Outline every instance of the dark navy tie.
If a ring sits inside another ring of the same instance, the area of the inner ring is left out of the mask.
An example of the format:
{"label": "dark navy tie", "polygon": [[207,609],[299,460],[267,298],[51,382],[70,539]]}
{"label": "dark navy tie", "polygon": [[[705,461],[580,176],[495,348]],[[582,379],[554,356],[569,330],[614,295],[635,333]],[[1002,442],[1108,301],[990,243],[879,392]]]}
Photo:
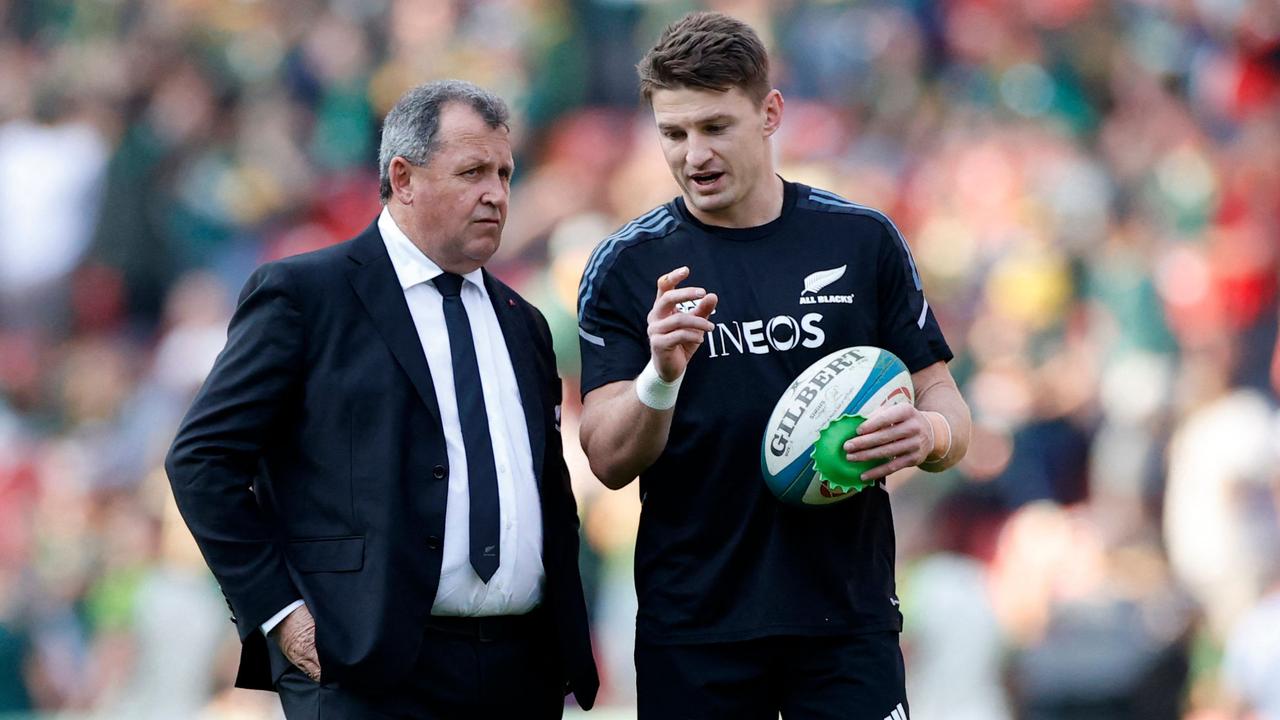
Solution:
{"label": "dark navy tie", "polygon": [[432,280],[443,297],[443,308],[449,339],[458,412],[465,448],[469,486],[470,562],[478,576],[487,584],[499,565],[500,511],[496,470],[482,384],[469,319],[460,295],[463,279],[460,275],[446,272]]}

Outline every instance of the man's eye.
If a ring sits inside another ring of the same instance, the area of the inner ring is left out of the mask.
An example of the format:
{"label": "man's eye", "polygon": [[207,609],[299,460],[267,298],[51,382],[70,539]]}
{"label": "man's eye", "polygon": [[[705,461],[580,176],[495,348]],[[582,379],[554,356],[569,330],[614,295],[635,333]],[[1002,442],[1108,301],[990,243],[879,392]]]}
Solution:
{"label": "man's eye", "polygon": [[480,168],[470,168],[462,172],[462,175],[469,177],[477,176],[480,172]]}

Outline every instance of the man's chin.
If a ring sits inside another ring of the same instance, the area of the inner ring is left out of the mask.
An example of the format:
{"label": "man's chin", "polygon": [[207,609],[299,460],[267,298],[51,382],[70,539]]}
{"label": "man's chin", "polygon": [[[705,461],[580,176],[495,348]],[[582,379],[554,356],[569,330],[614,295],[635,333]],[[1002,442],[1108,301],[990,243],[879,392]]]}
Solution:
{"label": "man's chin", "polygon": [[492,236],[485,236],[474,238],[467,246],[465,250],[465,255],[472,260],[482,265],[486,263],[496,253],[500,246],[501,240],[500,236],[496,230]]}
{"label": "man's chin", "polygon": [[722,191],[711,194],[702,194],[695,191],[686,193],[686,200],[697,210],[704,213],[716,213],[724,210],[732,205],[732,201],[728,194]]}

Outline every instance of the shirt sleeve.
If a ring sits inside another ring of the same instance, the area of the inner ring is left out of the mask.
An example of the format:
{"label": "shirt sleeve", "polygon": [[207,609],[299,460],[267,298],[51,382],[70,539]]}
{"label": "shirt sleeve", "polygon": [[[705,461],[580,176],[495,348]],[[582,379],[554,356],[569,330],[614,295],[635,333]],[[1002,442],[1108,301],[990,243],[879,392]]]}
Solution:
{"label": "shirt sleeve", "polygon": [[604,260],[598,268],[589,264],[583,276],[579,291],[579,333],[582,364],[581,392],[584,397],[592,390],[607,384],[636,378],[649,360],[650,354],[647,336],[646,314],[651,303],[643,303],[635,273],[628,272],[624,258],[615,256]]}
{"label": "shirt sleeve", "polygon": [[261,631],[263,635],[267,635],[281,622],[296,609],[304,605],[304,600],[298,599],[286,606],[260,626]]}
{"label": "shirt sleeve", "polygon": [[878,333],[880,345],[901,359],[910,372],[916,372],[938,361],[948,362],[953,356],[926,298],[920,276],[905,239],[892,223],[882,222],[878,266]]}

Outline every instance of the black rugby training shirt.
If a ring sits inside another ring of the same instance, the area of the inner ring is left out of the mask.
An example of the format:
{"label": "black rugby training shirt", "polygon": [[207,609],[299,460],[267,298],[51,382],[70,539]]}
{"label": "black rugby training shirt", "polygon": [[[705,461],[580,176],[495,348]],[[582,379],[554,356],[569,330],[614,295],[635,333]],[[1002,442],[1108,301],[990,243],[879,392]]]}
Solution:
{"label": "black rugby training shirt", "polygon": [[634,565],[639,602],[638,637],[647,642],[715,642],[788,634],[848,634],[902,629],[894,583],[894,535],[888,495],[880,486],[833,505],[809,509],[783,505],[766,488],[760,472],[760,438],[778,396],[803,369],[827,354],[855,344],[890,349],[913,372],[953,357],[926,299],[906,241],[886,216],[823,190],[787,182],[781,216],[766,225],[742,229],[712,227],[695,220],[680,197],[636,219],[599,244],[586,269],[578,292],[583,395],[607,383],[635,379],[650,358],[646,326],[658,276],[687,264],[692,274],[683,286],[700,286],[720,296],[711,331],[689,364],[674,413],[668,444],[659,459],[639,477],[643,505]]}

